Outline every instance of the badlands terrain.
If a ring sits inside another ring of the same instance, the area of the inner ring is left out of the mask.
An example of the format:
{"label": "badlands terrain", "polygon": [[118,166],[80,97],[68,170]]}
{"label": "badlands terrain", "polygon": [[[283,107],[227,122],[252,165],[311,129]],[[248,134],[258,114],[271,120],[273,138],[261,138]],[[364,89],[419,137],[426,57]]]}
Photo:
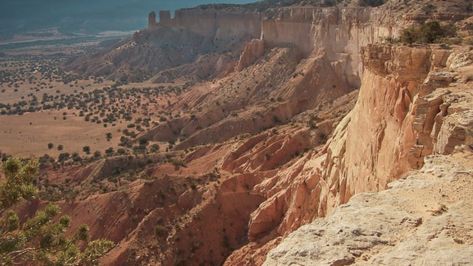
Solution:
{"label": "badlands terrain", "polygon": [[[23,222],[53,201],[70,220],[68,227],[74,232],[86,223],[91,239],[107,239],[112,243],[94,264],[110,265],[469,265],[473,260],[473,54],[473,2],[468,0],[346,0],[336,1],[308,0],[266,1],[244,5],[208,5],[182,10],[150,12],[147,27],[129,38],[90,49],[63,49],[63,53],[9,49],[2,53],[0,59],[0,155],[5,166],[11,156],[39,160],[39,173],[33,176],[37,194],[0,210],[3,216],[13,209]],[[25,265],[42,264],[29,257],[3,252],[0,244],[0,254]]]}

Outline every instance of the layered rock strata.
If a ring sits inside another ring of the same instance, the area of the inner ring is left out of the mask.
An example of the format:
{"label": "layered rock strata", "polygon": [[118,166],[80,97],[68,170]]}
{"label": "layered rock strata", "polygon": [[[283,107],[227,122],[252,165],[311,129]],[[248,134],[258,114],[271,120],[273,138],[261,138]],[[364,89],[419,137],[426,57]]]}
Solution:
{"label": "layered rock strata", "polygon": [[[347,202],[356,194],[364,192],[384,190],[390,182],[399,178],[411,170],[422,167],[425,156],[434,153],[446,154],[453,151],[457,145],[471,145],[471,123],[473,119],[468,106],[473,97],[467,83],[463,83],[465,73],[469,73],[471,52],[461,49],[453,51],[435,47],[412,47],[381,45],[373,45],[363,49],[364,74],[358,100],[354,108],[339,124],[325,148],[318,153],[306,155],[302,160],[255,187],[268,198],[252,213],[249,225],[249,238],[252,242],[234,253],[227,260],[227,265],[234,265],[239,261],[255,262],[262,263],[261,250],[268,250],[275,246],[279,240],[278,236],[283,236],[318,217],[330,215],[336,207]],[[462,58],[462,63],[453,63],[455,58]]]}

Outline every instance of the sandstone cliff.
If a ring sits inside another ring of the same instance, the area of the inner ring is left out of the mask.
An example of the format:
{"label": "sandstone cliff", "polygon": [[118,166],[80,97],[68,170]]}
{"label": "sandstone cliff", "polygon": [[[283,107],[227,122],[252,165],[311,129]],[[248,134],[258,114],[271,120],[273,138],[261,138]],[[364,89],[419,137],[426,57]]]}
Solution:
{"label": "sandstone cliff", "polygon": [[[185,148],[195,145],[206,144],[216,141],[223,141],[242,133],[254,133],[274,125],[271,121],[274,117],[281,121],[287,121],[297,114],[328,101],[331,101],[359,87],[362,70],[359,57],[359,50],[362,45],[379,41],[394,34],[388,22],[384,22],[379,18],[389,13],[370,9],[352,8],[291,7],[277,10],[277,15],[268,16],[261,21],[262,33],[260,40],[251,40],[243,50],[235,69],[240,72],[245,68],[253,64],[252,68],[249,68],[241,73],[232,73],[217,85],[212,84],[213,90],[220,92],[206,95],[198,104],[186,103],[193,107],[195,119],[178,118],[165,125],[160,125],[139,137],[150,140],[161,141],[174,141],[183,135],[186,139],[178,148]],[[230,112],[239,112],[254,104],[260,109],[267,109],[260,115],[250,110],[245,110],[244,116],[238,119],[230,116]],[[192,12],[187,10],[180,17],[164,23],[173,27],[181,27],[191,22],[181,19]],[[287,100],[274,106],[270,112],[266,107],[268,98]],[[279,55],[274,51],[284,46],[288,54],[278,59],[268,58]],[[273,63],[286,66],[284,70],[277,70]],[[164,80],[161,72],[155,80]],[[201,35],[197,30],[190,27],[190,31]],[[266,64],[271,70],[261,71]],[[170,127],[175,134],[167,134]],[[218,107],[212,106],[215,102],[220,103]],[[247,88],[246,93],[239,88]],[[180,102],[188,102],[184,97]],[[227,130],[235,127],[240,129],[236,130]],[[228,99],[229,94],[235,95]],[[266,52],[266,58],[262,57]]]}
{"label": "sandstone cliff", "polygon": [[470,150],[458,152],[451,156],[440,155],[427,157],[425,166],[420,170],[412,172],[403,179],[390,184],[390,189],[377,193],[362,193],[355,196],[349,202],[335,209],[334,213],[325,219],[319,219],[310,224],[302,227],[282,241],[280,245],[269,253],[264,265],[429,265],[470,264],[472,259],[473,230],[472,203],[472,164],[473,154]]}
{"label": "sandstone cliff", "polygon": [[[296,48],[306,56],[324,51],[329,61],[339,62],[345,66],[341,69],[347,82],[353,87],[360,87],[361,67],[359,50],[365,45],[397,36],[402,28],[413,22],[424,21],[428,18],[440,20],[455,21],[468,17],[468,3],[456,0],[437,1],[433,4],[426,0],[419,0],[401,3],[394,0],[387,1],[382,6],[374,5],[370,6],[369,1],[354,1],[346,0],[336,5],[331,1],[311,1],[293,0],[289,1],[265,1],[261,3],[245,5],[211,5],[188,9],[177,10],[172,18],[169,11],[159,11],[160,22],[156,22],[156,12],[149,13],[148,28],[139,32],[132,38],[108,50],[103,51],[93,56],[80,58],[68,63],[68,68],[87,75],[101,75],[116,79],[123,77],[133,80],[145,80],[163,71],[184,64],[192,63],[202,55],[232,51],[236,60],[248,40],[260,39],[270,48],[283,46]],[[206,80],[210,75],[203,75],[201,79]]]}
{"label": "sandstone cliff", "polygon": [[[382,45],[373,45],[362,50],[364,74],[358,100],[352,111],[343,119],[335,130],[325,149],[317,154],[308,154],[300,161],[271,179],[258,185],[256,189],[268,197],[252,214],[249,225],[249,239],[255,241],[232,254],[227,261],[228,266],[242,260],[258,264],[262,263],[260,250],[267,250],[277,244],[278,236],[283,236],[315,218],[329,215],[335,207],[347,202],[354,195],[362,192],[384,190],[389,183],[411,170],[422,166],[424,157],[436,151],[444,154],[453,151],[453,149],[437,151],[441,147],[445,147],[443,139],[449,139],[453,146],[464,144],[471,145],[471,122],[473,118],[467,107],[473,96],[466,89],[469,85],[463,81],[471,63],[469,51],[460,49],[455,51],[434,47],[420,47],[416,48]],[[445,138],[439,135],[441,127],[450,129]],[[451,109],[452,104],[463,107]],[[460,58],[463,63],[453,63]],[[464,67],[455,68],[456,64]]]}
{"label": "sandstone cliff", "polygon": [[248,66],[253,64],[258,59],[263,56],[265,52],[264,41],[265,40],[258,39],[254,39],[247,43],[240,57],[240,59],[236,67],[237,72],[242,70]]}
{"label": "sandstone cliff", "polygon": [[[454,120],[455,127],[462,127],[471,117],[466,110],[449,108],[452,102],[451,98],[458,99],[459,95],[452,96],[456,93],[444,88],[453,85],[459,74],[453,71],[451,60],[459,55],[443,49],[422,47],[418,48],[379,46],[372,46],[363,50],[365,72],[358,102],[353,110],[347,118],[347,125],[343,128],[339,127],[341,138],[330,141],[327,151],[327,158],[324,164],[325,172],[322,177],[330,184],[328,195],[329,202],[327,208],[331,208],[331,202],[336,204],[346,202],[352,195],[364,191],[371,191],[385,188],[388,183],[410,170],[422,167],[423,157],[432,153],[435,144],[445,137],[438,135],[438,128],[445,122],[457,116],[459,111],[463,118]],[[469,143],[467,134],[455,144]],[[457,51],[467,57],[469,52]],[[459,83],[459,91],[466,85]],[[446,151],[436,149],[442,153],[450,152],[454,149]],[[461,105],[467,106],[466,102]]]}

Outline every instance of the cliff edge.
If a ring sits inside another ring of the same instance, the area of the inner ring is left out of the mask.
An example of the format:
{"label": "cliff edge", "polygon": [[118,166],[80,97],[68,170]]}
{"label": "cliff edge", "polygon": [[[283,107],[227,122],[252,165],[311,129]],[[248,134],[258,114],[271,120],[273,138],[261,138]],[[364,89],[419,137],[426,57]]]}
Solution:
{"label": "cliff edge", "polygon": [[468,265],[473,260],[473,237],[471,233],[473,229],[472,197],[473,187],[472,176],[473,162],[473,154],[470,148],[448,156],[442,155],[430,156],[426,158],[424,167],[389,185],[390,189],[376,193],[361,193],[355,196],[347,203],[336,208],[332,215],[324,219],[318,219],[311,223],[300,228],[283,240],[278,247],[269,252],[264,265],[451,265]]}

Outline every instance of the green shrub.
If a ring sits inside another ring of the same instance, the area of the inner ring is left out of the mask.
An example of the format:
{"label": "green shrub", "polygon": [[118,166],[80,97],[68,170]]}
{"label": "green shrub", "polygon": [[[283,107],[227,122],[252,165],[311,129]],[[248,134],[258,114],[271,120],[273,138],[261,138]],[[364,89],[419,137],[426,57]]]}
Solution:
{"label": "green shrub", "polygon": [[37,192],[37,190],[33,183],[38,173],[38,161],[24,161],[14,158],[10,158],[3,163],[3,171],[7,180],[0,184],[0,209],[7,208],[13,205],[21,199],[29,199],[35,196]]}
{"label": "green shrub", "polygon": [[364,0],[363,3],[364,5],[374,7],[380,6],[384,4],[385,0]]}
{"label": "green shrub", "polygon": [[108,252],[114,246],[113,242],[101,239],[88,242],[88,226],[81,226],[75,235],[83,235],[80,237],[69,238],[67,233],[70,223],[70,216],[61,216],[56,223],[60,210],[57,205],[49,204],[44,209],[37,212],[34,217],[30,218],[25,223],[20,224],[17,214],[10,210],[0,222],[0,265],[12,265],[16,264],[25,265],[98,265],[98,259]]}
{"label": "green shrub", "polygon": [[418,44],[433,43],[437,43],[443,40],[448,37],[452,37],[456,36],[456,29],[452,26],[443,26],[437,21],[432,21],[416,26],[412,26],[407,28],[403,30],[400,36],[400,40],[402,43],[409,44],[420,43]]}
{"label": "green shrub", "polygon": [[155,229],[155,233],[157,237],[163,237],[167,235],[168,231],[166,227],[162,225],[156,225]]}

